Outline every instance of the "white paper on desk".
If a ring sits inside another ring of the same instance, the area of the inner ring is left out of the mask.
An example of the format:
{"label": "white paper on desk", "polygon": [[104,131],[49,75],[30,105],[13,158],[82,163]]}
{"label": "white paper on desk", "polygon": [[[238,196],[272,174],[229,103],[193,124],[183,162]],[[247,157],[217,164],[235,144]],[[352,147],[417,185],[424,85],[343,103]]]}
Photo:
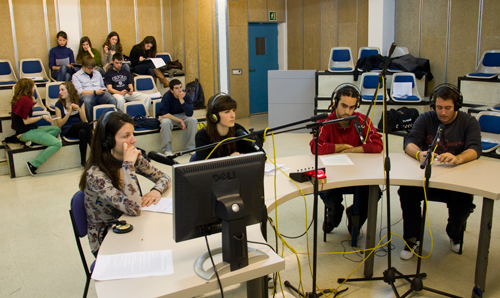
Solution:
{"label": "white paper on desk", "polygon": [[397,97],[407,97],[410,95],[412,95],[412,83],[410,82],[395,82],[392,87],[393,89],[392,93]]}
{"label": "white paper on desk", "polygon": [[[274,176],[275,173],[274,168],[273,166],[273,170],[269,172],[264,173],[267,175]],[[286,167],[280,167],[281,170],[285,172],[286,171],[291,169],[287,167]],[[283,173],[279,170],[277,170],[276,173],[278,174]]]}
{"label": "white paper on desk", "polygon": [[142,211],[160,212],[164,213],[168,213],[173,214],[172,199],[171,197],[162,197],[160,201],[155,205],[156,204],[151,204],[150,206],[146,206],[142,207]]}
{"label": "white paper on desk", "polygon": [[159,68],[166,65],[163,59],[161,58],[149,58],[153,63],[155,66],[155,68]]}
{"label": "white paper on desk", "polygon": [[152,276],[158,276],[169,275],[174,273],[173,267],[172,250],[161,250],[159,251],[152,251],[107,255],[98,255],[92,277],[95,280],[101,281],[108,280],[134,278]]}
{"label": "white paper on desk", "polygon": [[325,166],[332,165],[355,165],[352,161],[347,155],[343,154],[331,154],[333,155],[320,156],[320,158],[322,162]]}
{"label": "white paper on desk", "polygon": [[[266,163],[265,166],[265,170],[264,168],[265,173],[267,173],[274,172],[275,168],[274,164],[272,164]],[[277,168],[279,168],[283,169],[284,165],[285,164],[276,164]],[[277,171],[279,171],[278,169]]]}

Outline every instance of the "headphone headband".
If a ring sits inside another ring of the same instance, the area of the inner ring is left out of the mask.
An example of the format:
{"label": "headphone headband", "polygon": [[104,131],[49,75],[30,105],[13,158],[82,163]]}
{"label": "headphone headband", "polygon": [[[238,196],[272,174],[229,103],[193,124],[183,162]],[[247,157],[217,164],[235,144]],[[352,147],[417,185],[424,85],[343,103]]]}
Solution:
{"label": "headphone headband", "polygon": [[463,96],[460,91],[455,85],[448,83],[445,83],[435,86],[430,95],[430,107],[435,110],[435,106],[437,98],[435,98],[435,93],[441,89],[444,88],[448,88],[457,94],[458,98],[457,102],[454,102],[454,110],[457,111],[463,106]]}
{"label": "headphone headband", "polygon": [[229,96],[229,95],[223,92],[220,92],[215,95],[207,111],[208,117],[210,121],[214,123],[218,123],[220,120],[218,114],[213,113],[213,109],[218,98],[222,97],[223,96]]}
{"label": "headphone headband", "polygon": [[356,90],[357,94],[358,93],[356,105],[356,109],[360,107],[361,101],[361,92],[359,88],[355,84],[349,83],[344,83],[339,85],[338,85],[333,92],[331,98],[331,102],[332,100],[330,107],[334,108],[333,109],[333,110],[337,108],[338,104],[339,100],[340,102],[339,94],[338,94],[343,88],[350,87]]}
{"label": "headphone headband", "polygon": [[114,148],[115,146],[115,141],[114,136],[109,135],[106,131],[106,126],[108,122],[109,118],[110,115],[116,111],[111,110],[111,111],[106,112],[104,115],[100,125],[100,130],[99,136],[104,147],[110,149]]}

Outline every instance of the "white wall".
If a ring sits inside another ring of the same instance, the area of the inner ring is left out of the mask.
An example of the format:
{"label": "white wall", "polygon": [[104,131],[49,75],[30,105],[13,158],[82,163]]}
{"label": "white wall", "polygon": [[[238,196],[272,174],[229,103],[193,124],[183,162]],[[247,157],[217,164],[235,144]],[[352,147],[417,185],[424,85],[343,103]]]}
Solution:
{"label": "white wall", "polygon": [[368,46],[373,47],[379,47],[382,55],[386,55],[391,43],[395,41],[395,0],[369,0],[368,25]]}
{"label": "white wall", "polygon": [[[78,51],[79,42],[82,35],[80,7],[80,0],[58,0],[57,3],[59,22],[58,26],[59,30],[65,31],[68,36],[68,42],[67,47],[72,49],[76,58]],[[56,35],[50,38],[56,38]]]}

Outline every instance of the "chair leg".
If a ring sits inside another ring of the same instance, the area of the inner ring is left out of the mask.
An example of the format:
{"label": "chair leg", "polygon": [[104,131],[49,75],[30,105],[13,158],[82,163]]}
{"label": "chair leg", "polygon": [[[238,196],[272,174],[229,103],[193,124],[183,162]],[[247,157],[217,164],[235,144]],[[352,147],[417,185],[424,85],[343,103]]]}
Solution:
{"label": "chair leg", "polygon": [[90,284],[91,276],[89,275],[87,275],[87,277],[84,291],[83,296],[83,298],[86,298],[88,293],[88,289]]}
{"label": "chair leg", "polygon": [[[324,223],[326,222],[327,218],[328,210],[326,206],[325,205],[324,212]],[[323,233],[323,241],[326,242],[327,233],[324,230]]]}

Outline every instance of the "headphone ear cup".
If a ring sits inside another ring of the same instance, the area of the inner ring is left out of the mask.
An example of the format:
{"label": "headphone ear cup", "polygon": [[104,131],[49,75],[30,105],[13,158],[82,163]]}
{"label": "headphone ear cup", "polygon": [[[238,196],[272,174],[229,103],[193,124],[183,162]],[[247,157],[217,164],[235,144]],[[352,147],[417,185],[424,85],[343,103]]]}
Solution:
{"label": "headphone ear cup", "polygon": [[211,113],[210,116],[209,116],[212,123],[218,123],[220,119],[219,119],[218,115],[214,114],[216,113]]}
{"label": "headphone ear cup", "polygon": [[108,149],[113,149],[115,147],[116,143],[114,137],[108,134],[106,137],[104,144],[106,145]]}

